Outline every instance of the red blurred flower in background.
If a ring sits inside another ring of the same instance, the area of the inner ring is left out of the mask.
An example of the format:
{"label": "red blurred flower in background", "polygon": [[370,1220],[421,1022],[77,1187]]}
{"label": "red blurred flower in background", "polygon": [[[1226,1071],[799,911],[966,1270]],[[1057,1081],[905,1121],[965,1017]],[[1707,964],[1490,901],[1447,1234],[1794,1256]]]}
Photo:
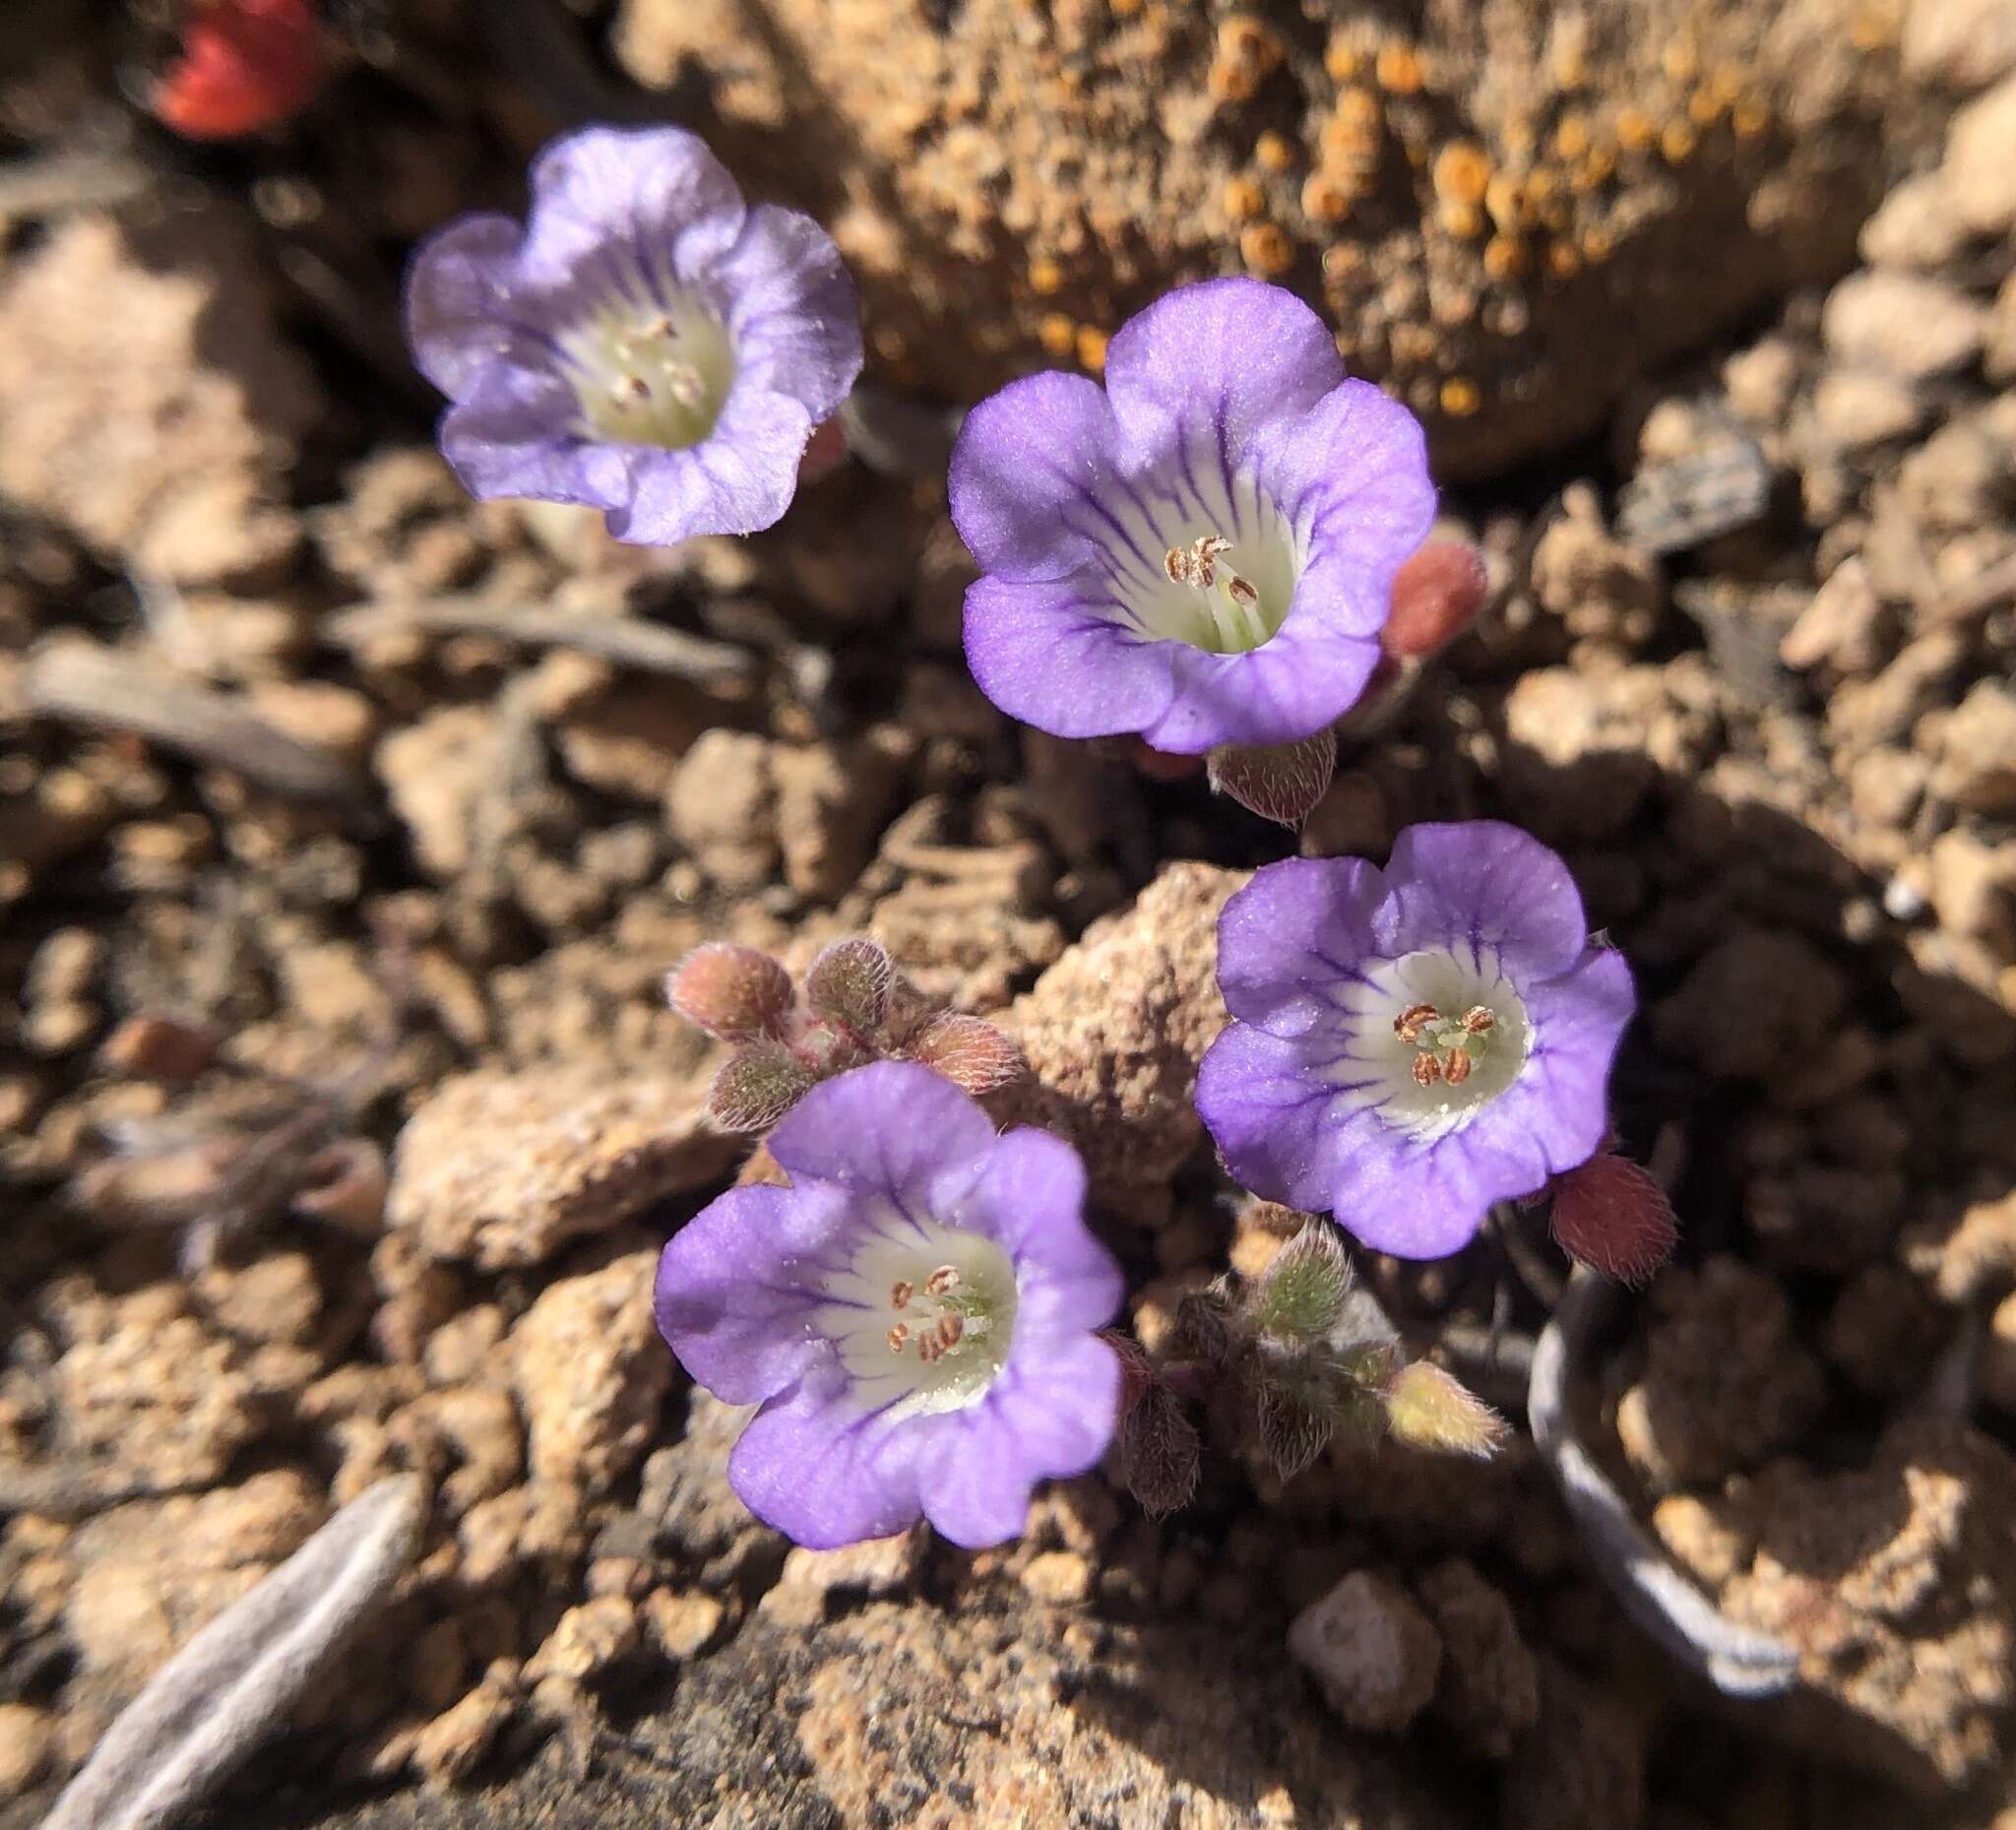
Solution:
{"label": "red blurred flower in background", "polygon": [[230,139],[284,121],[306,103],[321,74],[322,55],[316,0],[200,0],[184,29],[180,52],[164,74],[153,99],[154,112],[168,128],[191,139]]}

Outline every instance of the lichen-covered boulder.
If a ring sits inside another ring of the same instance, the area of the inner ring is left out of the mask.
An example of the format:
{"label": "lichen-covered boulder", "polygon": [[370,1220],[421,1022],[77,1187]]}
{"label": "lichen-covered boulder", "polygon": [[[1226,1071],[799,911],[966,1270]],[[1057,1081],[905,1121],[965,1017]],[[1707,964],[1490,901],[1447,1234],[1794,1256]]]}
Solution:
{"label": "lichen-covered boulder", "polygon": [[718,149],[751,184],[813,208],[828,222],[861,284],[871,358],[891,380],[971,399],[1019,371],[1063,362],[1099,369],[1109,332],[1171,284],[1241,270],[1292,285],[1327,312],[1354,369],[1389,384],[1428,418],[1444,474],[1484,470],[1589,429],[1646,367],[1795,283],[1842,268],[1882,181],[1879,135],[1914,131],[1892,9],[1850,0],[1798,0],[1769,8],[1719,0],[1431,8],[1411,32],[1397,7],[1176,0],[777,0],[757,10],[726,0],[625,0],[614,33],[617,56],[647,86],[706,78]]}

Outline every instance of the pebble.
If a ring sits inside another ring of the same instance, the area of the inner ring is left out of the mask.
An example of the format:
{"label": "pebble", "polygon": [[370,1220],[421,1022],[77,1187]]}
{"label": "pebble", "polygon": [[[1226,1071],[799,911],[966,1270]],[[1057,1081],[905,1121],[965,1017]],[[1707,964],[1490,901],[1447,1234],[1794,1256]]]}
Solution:
{"label": "pebble", "polygon": [[1931,379],[1964,368],[1981,354],[1987,316],[1980,304],[1947,284],[1909,274],[1880,270],[1863,270],[1839,283],[1828,296],[1822,315],[1823,338],[1830,352],[1842,363],[1872,367],[1911,381]]}
{"label": "pebble", "polygon": [[1428,1617],[1394,1584],[1365,1572],[1354,1572],[1296,1616],[1289,1629],[1290,1654],[1314,1676],[1334,1710],[1349,1727],[1369,1733],[1396,1735],[1408,1728],[1433,1695],[1443,1643]]}

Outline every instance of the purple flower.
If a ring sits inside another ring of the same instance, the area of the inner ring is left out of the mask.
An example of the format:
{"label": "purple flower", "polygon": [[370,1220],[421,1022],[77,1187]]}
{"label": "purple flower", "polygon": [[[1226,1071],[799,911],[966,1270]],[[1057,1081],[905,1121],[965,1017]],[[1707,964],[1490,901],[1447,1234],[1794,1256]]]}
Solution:
{"label": "purple flower", "polygon": [[762,1404],[728,1460],[728,1481],[752,1512],[806,1546],[829,1547],[898,1532],[923,1516],[951,1542],[977,1548],[1018,1535],[1036,1481],[1081,1473],[1097,1463],[1115,1431],[1122,1373],[1114,1352],[1093,1332],[1113,1315],[1124,1291],[1119,1267],[1084,1225],[1085,1170],[1074,1150],[1053,1135],[1027,1127],[1000,1134],[974,1101],[925,1067],[886,1061],[850,1071],[808,1092],[768,1140],[792,1185],[737,1187],[714,1202],[668,1242],[660,1265],[656,1301],[660,1329],[695,1379],[726,1402]]}
{"label": "purple flower", "polygon": [[969,414],[951,462],[950,513],[983,574],[965,599],[966,655],[981,690],[1011,716],[1065,738],[1135,732],[1163,751],[1198,754],[1223,744],[1279,745],[1325,728],[1355,701],[1377,662],[1394,572],[1425,536],[1434,509],[1420,428],[1408,410],[1367,383],[1348,379],[1330,334],[1309,307],[1285,290],[1236,277],[1179,288],[1133,317],[1109,342],[1104,385],[1053,371],[1014,382]]}
{"label": "purple flower", "polygon": [[1608,1067],[1636,1000],[1622,956],[1590,939],[1582,903],[1564,861],[1526,833],[1494,821],[1416,825],[1399,834],[1384,871],[1360,859],[1290,860],[1263,868],[1224,909],[1219,933],[1219,982],[1233,1021],[1200,1066],[1196,1104],[1231,1173],[1255,1193],[1306,1211],[1330,1210],[1344,1228],[1372,1248],[1416,1259],[1449,1254],[1470,1241],[1492,1202],[1533,1192],[1591,1157],[1606,1138]]}
{"label": "purple flower", "polygon": [[704,533],[745,533],[775,524],[790,502],[809,436],[846,397],[863,361],[854,291],[831,239],[808,218],[769,205],[746,208],[732,179],[697,137],[677,128],[590,128],[552,142],[532,164],[529,224],[493,213],[463,218],[436,233],[415,254],[407,286],[407,329],[419,369],[453,401],[438,430],[442,452],[473,496],[539,498],[604,509],[611,533],[630,541],[666,543]]}

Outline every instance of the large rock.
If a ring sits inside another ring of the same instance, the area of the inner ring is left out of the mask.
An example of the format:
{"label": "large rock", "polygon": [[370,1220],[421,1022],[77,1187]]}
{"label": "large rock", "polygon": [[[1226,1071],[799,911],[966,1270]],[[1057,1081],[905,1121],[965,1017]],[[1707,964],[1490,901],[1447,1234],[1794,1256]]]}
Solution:
{"label": "large rock", "polygon": [[[616,55],[648,86],[703,77],[717,111],[716,144],[757,190],[789,195],[828,221],[861,284],[873,357],[893,380],[970,399],[1034,366],[1101,362],[1107,333],[1171,284],[1243,270],[1292,285],[1332,318],[1353,368],[1390,383],[1427,414],[1445,472],[1478,472],[1591,428],[1645,367],[1795,283],[1844,268],[1882,179],[1873,149],[1884,113],[1910,131],[1896,52],[1874,10],[1836,0],[1759,7],[1736,0],[1637,0],[1631,7],[1557,9],[1543,1],[1407,10],[1257,0],[1237,11],[1166,0],[779,1],[755,10],[723,0],[626,0],[615,32]],[[1400,29],[1403,12],[1426,16],[1417,40]]]}

